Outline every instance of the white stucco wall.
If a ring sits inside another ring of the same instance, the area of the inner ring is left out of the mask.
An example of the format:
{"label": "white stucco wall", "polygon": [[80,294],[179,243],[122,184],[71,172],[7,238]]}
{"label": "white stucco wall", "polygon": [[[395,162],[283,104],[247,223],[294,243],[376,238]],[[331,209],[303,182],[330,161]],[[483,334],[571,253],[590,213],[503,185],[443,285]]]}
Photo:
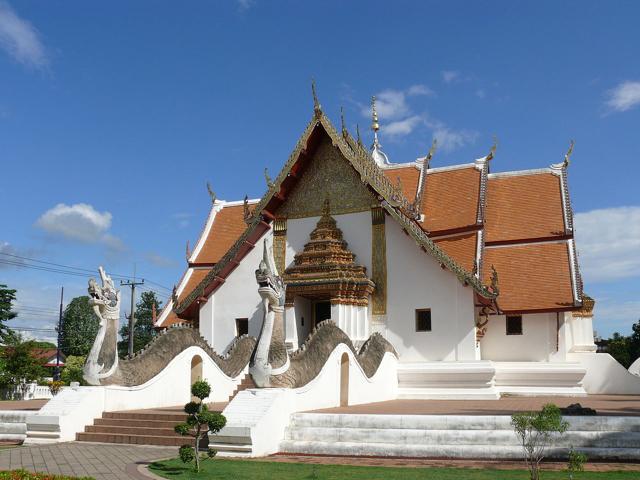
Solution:
{"label": "white stucco wall", "polygon": [[218,353],[225,353],[236,335],[236,318],[249,318],[249,335],[258,337],[262,324],[262,314],[260,308],[261,301],[255,279],[255,271],[258,267],[263,255],[263,243],[266,239],[270,244],[272,240],[272,234],[269,230],[256,244],[254,248],[250,251],[226,280],[200,309],[200,330],[205,338]]}
{"label": "white stucco wall", "polygon": [[506,316],[502,315],[489,316],[486,333],[480,343],[481,355],[484,360],[507,361],[551,361],[557,350],[557,322],[556,313],[522,314],[522,335],[506,335]]}
{"label": "white stucco wall", "polygon": [[[421,250],[411,238],[404,233],[396,222],[387,217],[386,225],[387,279],[388,294],[386,336],[398,352],[400,362],[476,360],[473,288],[462,285],[454,274],[441,268],[434,258]],[[432,332],[415,332],[415,309],[430,308],[432,316]]]}

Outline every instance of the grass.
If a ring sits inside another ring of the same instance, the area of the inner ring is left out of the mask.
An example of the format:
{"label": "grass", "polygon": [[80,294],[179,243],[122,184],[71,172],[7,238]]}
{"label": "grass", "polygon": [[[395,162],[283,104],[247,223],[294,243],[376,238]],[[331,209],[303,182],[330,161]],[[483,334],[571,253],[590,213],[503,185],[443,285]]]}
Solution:
{"label": "grass", "polygon": [[[203,461],[201,472],[197,475],[191,466],[184,464],[178,459],[154,462],[149,467],[152,472],[168,479],[189,480],[193,479],[276,480],[385,480],[389,479],[412,480],[529,480],[529,474],[524,470],[505,470],[448,468],[412,468],[355,466],[337,465],[320,465],[240,460],[218,459]],[[584,472],[573,475],[575,480],[625,480],[638,479],[638,471],[626,472]],[[546,471],[541,474],[541,480],[567,480],[569,475],[565,472]]]}

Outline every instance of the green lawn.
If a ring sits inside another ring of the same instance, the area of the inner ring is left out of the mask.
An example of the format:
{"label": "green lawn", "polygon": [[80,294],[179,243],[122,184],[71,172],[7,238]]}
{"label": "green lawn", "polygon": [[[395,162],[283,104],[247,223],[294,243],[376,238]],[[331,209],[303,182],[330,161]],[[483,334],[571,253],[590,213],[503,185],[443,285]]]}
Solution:
{"label": "green lawn", "polygon": [[[389,479],[416,480],[528,480],[528,473],[523,470],[491,470],[448,468],[420,468],[368,467],[328,465],[315,465],[256,461],[220,459],[202,461],[202,471],[196,475],[190,466],[183,464],[178,458],[154,463],[150,465],[151,471],[165,478],[171,479],[278,480],[301,479],[330,480],[385,480]],[[639,478],[639,472],[614,472],[602,473],[584,472],[574,476],[575,480],[630,480]],[[568,480],[568,474],[564,472],[549,472],[541,474],[541,480]]]}

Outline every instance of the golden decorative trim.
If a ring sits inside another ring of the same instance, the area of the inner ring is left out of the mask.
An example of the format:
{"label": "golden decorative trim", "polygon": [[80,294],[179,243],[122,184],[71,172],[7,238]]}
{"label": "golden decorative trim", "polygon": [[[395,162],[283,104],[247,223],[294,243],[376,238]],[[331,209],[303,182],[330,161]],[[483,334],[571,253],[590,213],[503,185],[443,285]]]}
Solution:
{"label": "golden decorative trim", "polygon": [[595,300],[591,297],[583,293],[582,306],[579,310],[572,312],[573,317],[593,317],[593,311],[595,304]]}
{"label": "golden decorative trim", "polygon": [[273,252],[275,264],[278,272],[284,272],[286,267],[286,245],[287,223],[287,218],[278,218],[274,220],[273,229]]}
{"label": "golden decorative trim", "polygon": [[377,315],[385,315],[387,308],[387,272],[385,222],[385,214],[383,208],[377,207],[371,210],[372,220],[372,279],[376,286],[372,294],[372,314]]}
{"label": "golden decorative trim", "polygon": [[335,219],[330,214],[330,203],[327,198],[322,205],[323,214],[315,228],[310,234],[310,240],[305,245],[303,251],[296,254],[294,258],[294,264],[284,270],[283,279],[286,285],[286,295],[285,304],[292,304],[295,296],[302,296],[329,300],[332,304],[367,305],[369,296],[373,292],[375,285],[366,275],[366,267],[354,263],[355,255],[348,249],[341,230],[337,226]]}

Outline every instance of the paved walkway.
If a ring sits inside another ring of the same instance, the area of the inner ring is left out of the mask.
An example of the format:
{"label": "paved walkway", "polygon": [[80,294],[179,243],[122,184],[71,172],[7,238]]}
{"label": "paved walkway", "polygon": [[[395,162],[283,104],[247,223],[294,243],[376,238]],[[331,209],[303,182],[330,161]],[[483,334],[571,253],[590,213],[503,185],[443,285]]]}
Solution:
{"label": "paved walkway", "polygon": [[318,413],[382,414],[427,415],[510,415],[517,411],[523,411],[540,410],[545,403],[553,403],[562,408],[574,403],[579,403],[584,407],[589,407],[595,409],[598,415],[640,416],[640,395],[590,395],[585,397],[503,397],[497,400],[396,400],[343,407],[330,408],[316,411]]}
{"label": "paved walkway", "polygon": [[45,404],[50,400],[44,399],[40,399],[38,400],[31,400],[9,401],[0,401],[0,411],[7,410],[32,410],[37,411]]}
{"label": "paved walkway", "polygon": [[137,470],[138,465],[148,463],[154,460],[177,456],[177,447],[164,447],[133,445],[107,444],[69,442],[56,444],[26,446],[4,449],[0,449],[0,470],[10,470],[23,468],[29,471],[63,475],[94,477],[97,480],[147,479],[151,477],[141,475]]}

